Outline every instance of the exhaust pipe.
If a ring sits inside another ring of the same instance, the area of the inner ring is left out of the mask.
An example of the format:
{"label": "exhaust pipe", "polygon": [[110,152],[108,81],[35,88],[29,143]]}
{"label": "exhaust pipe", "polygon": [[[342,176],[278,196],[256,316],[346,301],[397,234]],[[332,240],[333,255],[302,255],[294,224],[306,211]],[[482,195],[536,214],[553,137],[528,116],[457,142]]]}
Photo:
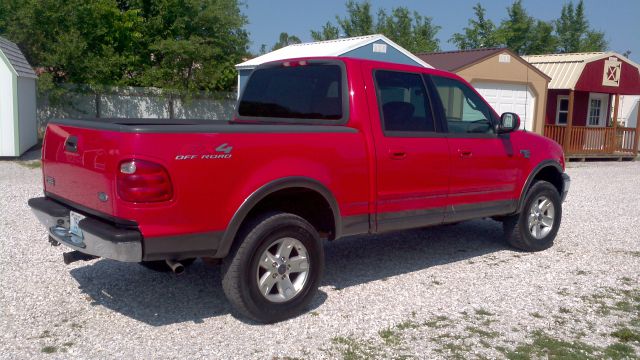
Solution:
{"label": "exhaust pipe", "polygon": [[66,265],[68,265],[74,262],[79,261],[88,261],[99,258],[98,256],[90,255],[81,252],[76,250],[72,251],[63,253],[63,260]]}
{"label": "exhaust pipe", "polygon": [[166,264],[170,267],[174,274],[179,275],[183,274],[185,270],[185,268],[182,263],[173,260],[167,259],[166,262]]}

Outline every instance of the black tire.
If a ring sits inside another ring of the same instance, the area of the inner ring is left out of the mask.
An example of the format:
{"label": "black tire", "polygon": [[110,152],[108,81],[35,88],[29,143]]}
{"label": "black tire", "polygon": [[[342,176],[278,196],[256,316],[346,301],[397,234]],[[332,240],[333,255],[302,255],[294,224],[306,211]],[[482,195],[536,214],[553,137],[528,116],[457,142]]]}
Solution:
{"label": "black tire", "polygon": [[[272,212],[255,218],[246,225],[240,232],[230,253],[223,262],[222,277],[222,284],[226,297],[238,312],[247,317],[261,323],[271,323],[284,320],[302,313],[317,292],[322,276],[324,264],[324,250],[321,239],[312,225],[304,219],[296,215],[278,212]],[[283,302],[272,302],[261,294],[257,282],[257,271],[259,271],[259,260],[263,253],[283,238],[292,238],[301,242],[306,249],[308,261],[308,274],[304,284],[293,298]]]}
{"label": "black tire", "polygon": [[[561,223],[562,213],[562,204],[560,196],[557,190],[551,183],[544,181],[538,181],[532,185],[526,196],[524,205],[521,213],[503,218],[503,228],[506,239],[509,244],[514,247],[526,251],[541,251],[550,248],[553,244]],[[550,231],[543,237],[539,239],[533,236],[529,228],[528,224],[530,212],[534,201],[538,201],[536,200],[543,196],[550,200],[553,205],[555,213]]]}
{"label": "black tire", "polygon": [[[172,269],[167,265],[166,261],[159,260],[157,261],[145,261],[138,263],[147,269],[159,272],[168,272]],[[197,258],[187,258],[189,259],[180,260],[180,263],[186,268],[192,265]]]}

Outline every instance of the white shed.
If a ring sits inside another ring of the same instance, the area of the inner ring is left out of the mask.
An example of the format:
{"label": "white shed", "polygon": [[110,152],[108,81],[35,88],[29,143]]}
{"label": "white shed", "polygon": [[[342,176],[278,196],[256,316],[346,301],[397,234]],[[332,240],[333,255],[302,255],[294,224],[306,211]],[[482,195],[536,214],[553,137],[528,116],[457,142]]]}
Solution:
{"label": "white shed", "polygon": [[37,143],[36,91],[36,82],[37,76],[16,44],[0,36],[0,157],[18,157]]}
{"label": "white shed", "polygon": [[246,61],[235,66],[238,73],[238,95],[240,94],[254,68],[264,63],[280,60],[304,57],[323,57],[327,56],[348,57],[391,62],[429,68],[433,67],[402,47],[381,34],[370,35],[308,43],[294,44],[279,49]]}

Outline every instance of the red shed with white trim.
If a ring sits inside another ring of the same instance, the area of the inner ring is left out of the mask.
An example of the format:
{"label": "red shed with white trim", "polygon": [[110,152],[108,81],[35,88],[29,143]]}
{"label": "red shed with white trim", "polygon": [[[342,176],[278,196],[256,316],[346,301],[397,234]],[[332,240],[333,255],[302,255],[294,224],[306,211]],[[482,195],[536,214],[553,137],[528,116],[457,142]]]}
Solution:
{"label": "red shed with white trim", "polygon": [[623,56],[612,52],[555,54],[529,56],[524,58],[550,77],[545,120],[545,135],[560,143],[568,156],[581,158],[592,157],[634,158],[638,152],[638,138],[640,131],[637,126],[640,122],[636,122],[636,128],[624,127],[618,120],[620,97],[626,95],[640,95],[640,66]]}

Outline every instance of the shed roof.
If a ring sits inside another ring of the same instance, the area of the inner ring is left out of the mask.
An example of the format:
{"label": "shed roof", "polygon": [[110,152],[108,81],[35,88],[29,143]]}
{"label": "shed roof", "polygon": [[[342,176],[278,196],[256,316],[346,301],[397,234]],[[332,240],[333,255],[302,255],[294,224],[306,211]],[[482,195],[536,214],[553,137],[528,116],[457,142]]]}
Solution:
{"label": "shed roof", "polygon": [[519,59],[520,62],[545,78],[550,79],[546,74],[530,64],[517,54],[505,47],[499,47],[497,48],[486,48],[466,50],[460,50],[441,52],[418,54],[418,57],[431,64],[436,68],[452,72],[457,72],[487,59],[500,53],[506,52],[513,57]]}
{"label": "shed roof", "polygon": [[316,42],[289,45],[285,47],[257,57],[236,65],[236,69],[252,69],[264,63],[286,59],[306,57],[339,56],[344,54],[350,51],[375,42],[381,40],[393,47],[414,61],[423,66],[429,68],[433,67],[410,52],[381,34],[371,35]]}
{"label": "shed roof", "polygon": [[0,52],[2,52],[7,59],[10,65],[19,77],[37,78],[37,76],[19,48],[16,44],[0,36]]}
{"label": "shed roof", "polygon": [[640,71],[640,66],[627,58],[614,52],[588,52],[585,53],[549,54],[539,55],[523,56],[524,59],[532,64],[549,76],[551,80],[548,87],[550,89],[574,89],[583,71],[586,64],[595,61],[614,56],[625,61],[634,66]]}
{"label": "shed roof", "polygon": [[432,65],[436,68],[452,72],[466,66],[477,62],[483,59],[505,50],[505,48],[482,48],[484,49],[462,50],[417,54],[418,57]]}

